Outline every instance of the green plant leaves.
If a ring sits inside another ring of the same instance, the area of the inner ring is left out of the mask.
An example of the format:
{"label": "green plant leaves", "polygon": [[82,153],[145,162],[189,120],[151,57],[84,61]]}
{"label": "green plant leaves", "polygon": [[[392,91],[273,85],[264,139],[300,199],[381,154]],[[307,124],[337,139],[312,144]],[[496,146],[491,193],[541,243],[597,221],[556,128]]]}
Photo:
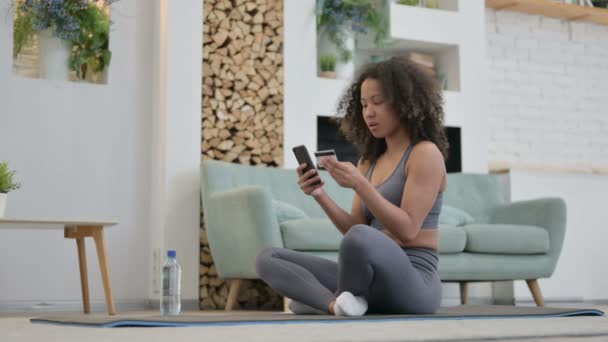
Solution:
{"label": "green plant leaves", "polygon": [[[337,47],[340,61],[345,63],[351,60],[353,51],[346,47],[346,42],[352,33],[362,33],[366,34],[369,29],[375,31],[374,41],[377,46],[382,46],[385,39],[388,33],[388,19],[385,13],[386,5],[386,0],[318,0],[317,5],[317,28],[320,33],[326,35],[329,41]],[[382,5],[378,5],[379,1]]]}
{"label": "green plant leaves", "polygon": [[[96,1],[90,0],[65,0],[57,3],[60,9],[70,14],[70,18],[74,18],[79,28],[76,33],[62,38],[72,43],[72,51],[68,64],[80,79],[85,79],[90,71],[95,76],[103,71],[108,67],[111,60],[111,53],[109,49],[110,19],[106,11],[107,7],[103,8],[98,6]],[[56,23],[51,21],[48,10],[35,10],[40,6],[23,6],[25,0],[15,0],[12,5],[15,9],[13,58],[17,57],[24,47],[28,45],[39,30],[49,27],[56,30]]]}
{"label": "green plant leaves", "polygon": [[111,53],[109,50],[109,33],[110,21],[108,15],[100,8],[91,3],[87,8],[78,15],[81,25],[81,31],[79,37],[74,43],[74,48],[72,51],[70,65],[80,79],[85,79],[88,72],[98,73],[103,72],[110,62],[111,58]]}
{"label": "green plant leaves", "polygon": [[14,20],[13,39],[13,58],[17,57],[23,48],[31,43],[33,38],[36,33],[33,24],[33,20],[34,18],[33,13],[30,12],[16,11]]}
{"label": "green plant leaves", "polygon": [[322,72],[331,71],[335,71],[336,61],[336,56],[332,55],[324,55],[320,57],[320,68]]}
{"label": "green plant leaves", "polygon": [[7,162],[0,162],[0,193],[7,193],[11,191],[19,189],[22,185],[20,183],[16,183],[12,180],[15,174],[15,171],[11,171],[8,167]]}

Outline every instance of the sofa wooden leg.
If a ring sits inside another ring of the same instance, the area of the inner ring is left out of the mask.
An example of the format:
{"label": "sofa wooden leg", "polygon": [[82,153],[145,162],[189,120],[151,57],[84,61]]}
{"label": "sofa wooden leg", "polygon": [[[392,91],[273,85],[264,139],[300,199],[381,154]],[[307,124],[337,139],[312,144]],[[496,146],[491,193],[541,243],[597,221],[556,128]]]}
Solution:
{"label": "sofa wooden leg", "polygon": [[289,302],[291,301],[288,297],[284,297],[283,300],[283,308],[284,312],[289,313],[291,313],[288,306],[289,306]]}
{"label": "sofa wooden leg", "polygon": [[468,298],[468,286],[467,288],[468,283],[463,281],[462,281],[459,283],[460,293],[461,304],[463,305],[467,304]]}
{"label": "sofa wooden leg", "polygon": [[527,279],[526,282],[532,294],[536,304],[540,307],[544,306],[544,300],[537,279]]}
{"label": "sofa wooden leg", "polygon": [[231,311],[233,308],[237,300],[241,285],[242,285],[242,279],[236,279],[231,281],[229,292],[225,308],[226,311]]}

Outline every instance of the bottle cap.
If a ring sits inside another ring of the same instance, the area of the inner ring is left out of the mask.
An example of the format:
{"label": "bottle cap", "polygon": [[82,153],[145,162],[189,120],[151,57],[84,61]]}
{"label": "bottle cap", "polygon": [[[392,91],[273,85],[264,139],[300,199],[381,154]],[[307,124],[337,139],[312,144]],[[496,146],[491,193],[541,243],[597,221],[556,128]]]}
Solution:
{"label": "bottle cap", "polygon": [[176,251],[174,250],[168,250],[167,255],[170,258],[175,258],[176,256]]}

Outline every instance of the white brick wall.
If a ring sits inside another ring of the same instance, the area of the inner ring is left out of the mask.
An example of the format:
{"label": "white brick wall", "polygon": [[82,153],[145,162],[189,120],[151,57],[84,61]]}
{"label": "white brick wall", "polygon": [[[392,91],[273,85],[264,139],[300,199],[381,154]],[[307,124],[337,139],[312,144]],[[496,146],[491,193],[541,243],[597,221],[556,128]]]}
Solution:
{"label": "white brick wall", "polygon": [[486,14],[488,72],[489,80],[489,158],[491,166],[504,166],[559,170],[577,170],[585,172],[608,171],[608,26],[580,23],[570,23],[555,19],[512,12],[487,9]]}

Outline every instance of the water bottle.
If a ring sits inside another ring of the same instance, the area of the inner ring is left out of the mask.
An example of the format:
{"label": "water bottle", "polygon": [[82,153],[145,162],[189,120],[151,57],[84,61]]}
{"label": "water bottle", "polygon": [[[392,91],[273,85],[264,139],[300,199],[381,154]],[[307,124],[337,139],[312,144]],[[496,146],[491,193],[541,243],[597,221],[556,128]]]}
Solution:
{"label": "water bottle", "polygon": [[167,253],[167,260],[162,268],[161,281],[162,286],[161,293],[160,309],[161,315],[178,315],[181,309],[180,288],[181,269],[176,260],[176,250],[169,250]]}

